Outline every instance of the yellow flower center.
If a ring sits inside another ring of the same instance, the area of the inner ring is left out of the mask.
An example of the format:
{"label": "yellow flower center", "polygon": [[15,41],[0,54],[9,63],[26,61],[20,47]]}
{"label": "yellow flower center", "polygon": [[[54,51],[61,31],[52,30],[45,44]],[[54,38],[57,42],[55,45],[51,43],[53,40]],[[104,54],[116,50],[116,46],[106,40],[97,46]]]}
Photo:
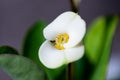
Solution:
{"label": "yellow flower center", "polygon": [[60,50],[64,50],[65,48],[64,49],[64,44],[68,42],[69,38],[69,35],[66,33],[61,34],[57,35],[56,39],[55,40],[55,48],[59,49]]}

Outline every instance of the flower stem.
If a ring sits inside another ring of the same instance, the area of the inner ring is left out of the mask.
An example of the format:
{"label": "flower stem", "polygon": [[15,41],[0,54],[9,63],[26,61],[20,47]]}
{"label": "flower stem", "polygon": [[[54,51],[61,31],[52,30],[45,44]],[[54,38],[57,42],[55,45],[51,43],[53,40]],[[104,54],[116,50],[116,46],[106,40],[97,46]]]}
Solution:
{"label": "flower stem", "polygon": [[76,13],[78,13],[78,12],[79,8],[78,10],[79,6],[80,0],[70,0],[71,8],[72,11]]}
{"label": "flower stem", "polygon": [[75,80],[75,63],[70,63],[69,65],[68,63],[67,72],[67,80]]}
{"label": "flower stem", "polygon": [[71,75],[72,77],[71,72],[71,64],[72,63],[68,64],[67,71],[67,80],[72,80]]}

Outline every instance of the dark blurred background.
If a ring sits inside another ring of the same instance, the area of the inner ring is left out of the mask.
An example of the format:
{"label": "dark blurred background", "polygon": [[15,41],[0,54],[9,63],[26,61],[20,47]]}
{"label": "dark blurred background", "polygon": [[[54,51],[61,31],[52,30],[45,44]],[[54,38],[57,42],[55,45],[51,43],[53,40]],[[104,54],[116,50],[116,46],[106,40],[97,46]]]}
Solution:
{"label": "dark blurred background", "polygon": [[[60,14],[71,9],[70,8],[69,0],[0,0],[0,46],[3,45],[9,45],[15,48],[20,51],[22,43],[22,41],[24,37],[26,32],[35,21],[40,20],[47,21],[45,22],[49,23],[54,19]],[[120,12],[120,0],[82,0],[80,5],[79,12],[82,18],[86,21],[87,25],[87,26],[97,17],[102,15],[111,14],[119,14]],[[115,80],[117,79],[115,78],[120,76],[120,52],[120,24],[119,24],[116,31],[115,36],[113,41],[112,52],[110,59],[108,71],[107,78],[107,80]],[[1,68],[0,70],[0,80],[11,80],[9,76],[5,74]]]}

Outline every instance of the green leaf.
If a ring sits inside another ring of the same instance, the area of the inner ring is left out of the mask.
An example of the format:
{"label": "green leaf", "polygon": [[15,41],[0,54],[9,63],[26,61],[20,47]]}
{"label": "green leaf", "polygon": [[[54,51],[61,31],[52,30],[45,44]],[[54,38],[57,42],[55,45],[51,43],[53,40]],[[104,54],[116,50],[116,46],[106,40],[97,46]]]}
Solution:
{"label": "green leaf", "polygon": [[102,16],[104,17],[100,17],[96,19],[90,27],[90,28],[86,35],[84,42],[85,42],[86,52],[85,56],[89,59],[90,63],[94,66],[91,74],[90,80],[105,80],[106,76],[107,67],[110,55],[111,48],[112,44],[113,36],[116,28],[117,22],[118,24],[118,20],[117,16]]}
{"label": "green leaf", "polygon": [[89,58],[91,59],[89,59],[91,63],[96,64],[99,60],[100,56],[102,52],[102,50],[101,50],[103,46],[104,39],[106,30],[105,31],[106,25],[106,21],[104,17],[99,17],[99,18],[95,20],[92,24],[89,29],[89,31],[87,31],[84,41],[85,43],[85,48],[87,57]]}
{"label": "green leaf", "polygon": [[32,63],[34,62],[24,57],[16,55],[8,54],[3,54],[1,55],[0,56],[0,66],[12,79],[13,80],[45,80],[45,76],[43,71],[41,71],[39,67],[34,63]]}
{"label": "green leaf", "polygon": [[14,48],[7,46],[1,46],[0,49],[0,54],[10,53],[14,54],[18,54],[18,53]]}
{"label": "green leaf", "polygon": [[26,34],[25,38],[22,49],[22,53],[23,55],[32,59],[36,61],[38,62],[36,63],[39,63],[38,52],[40,46],[45,40],[43,36],[43,30],[46,25],[44,22],[39,21],[34,24],[32,26],[27,33],[27,36]]}
{"label": "green leaf", "polygon": [[92,72],[94,67],[90,62],[86,56],[85,54],[81,59],[74,63],[77,63],[75,64],[76,68],[75,66],[75,73],[76,71],[75,75],[75,79],[73,80],[90,80],[89,77],[90,79],[91,72]]}
{"label": "green leaf", "polygon": [[[46,24],[46,23],[39,21],[37,22],[31,27],[26,36],[25,39],[22,50],[23,56],[27,57],[31,59],[37,63],[43,70],[45,70],[48,76],[49,80],[60,80],[58,79],[62,80],[62,78],[59,78],[61,73],[65,71],[63,70],[66,68],[62,67],[58,69],[49,69],[44,66],[43,66],[38,57],[38,52],[39,48],[41,45],[45,40],[43,34],[43,29],[45,28]],[[63,76],[65,74],[64,72]]]}
{"label": "green leaf", "polygon": [[106,34],[104,45],[102,49],[103,50],[101,56],[101,57],[97,66],[96,67],[96,68],[93,73],[91,79],[92,80],[105,80],[106,78],[107,67],[108,65],[110,55],[112,42],[116,27],[118,20],[117,16],[110,16],[106,18],[106,31],[105,36]]}

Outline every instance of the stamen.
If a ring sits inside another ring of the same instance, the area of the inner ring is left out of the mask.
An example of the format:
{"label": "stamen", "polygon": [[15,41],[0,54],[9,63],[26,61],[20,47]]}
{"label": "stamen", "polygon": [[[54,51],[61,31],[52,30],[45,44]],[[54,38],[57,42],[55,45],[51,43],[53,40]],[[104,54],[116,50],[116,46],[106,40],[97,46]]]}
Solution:
{"label": "stamen", "polygon": [[64,49],[64,44],[68,42],[69,38],[69,35],[66,33],[61,34],[57,35],[56,39],[55,40],[55,48],[59,49],[60,50],[64,50],[65,48]]}

